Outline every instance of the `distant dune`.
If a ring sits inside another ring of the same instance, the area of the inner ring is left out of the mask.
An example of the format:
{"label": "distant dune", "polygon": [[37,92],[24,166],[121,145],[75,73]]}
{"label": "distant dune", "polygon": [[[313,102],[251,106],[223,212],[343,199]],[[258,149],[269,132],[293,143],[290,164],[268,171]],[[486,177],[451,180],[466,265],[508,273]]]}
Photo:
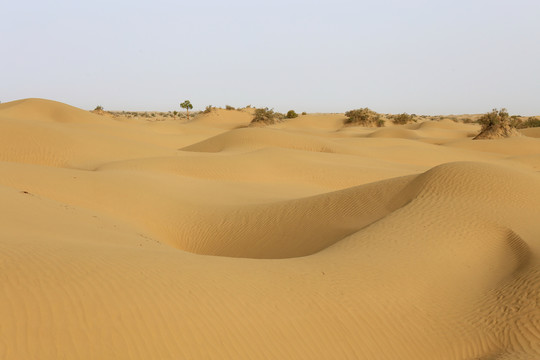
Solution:
{"label": "distant dune", "polygon": [[216,109],[187,121],[170,119],[156,122],[98,115],[51,100],[28,99],[0,104],[0,359],[483,359],[540,359],[540,133],[537,128],[519,130],[523,136],[505,139],[472,141],[480,126],[445,120],[379,128],[343,127],[344,115],[311,114],[264,127],[248,127],[252,114],[248,111]]}

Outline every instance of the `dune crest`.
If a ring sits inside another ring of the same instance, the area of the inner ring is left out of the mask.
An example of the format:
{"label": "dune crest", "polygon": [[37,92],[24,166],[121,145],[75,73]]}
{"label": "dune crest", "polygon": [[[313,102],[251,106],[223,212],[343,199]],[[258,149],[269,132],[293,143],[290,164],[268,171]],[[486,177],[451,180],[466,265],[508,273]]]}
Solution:
{"label": "dune crest", "polygon": [[216,110],[188,121],[149,122],[101,116],[50,100],[30,99],[0,104],[0,348],[0,358],[11,359],[405,359],[540,359],[540,138],[533,128],[521,130],[524,136],[505,139],[471,141],[478,126],[444,121],[383,128],[342,127],[344,116],[337,114],[306,115],[266,127],[246,127],[252,117],[250,111]]}

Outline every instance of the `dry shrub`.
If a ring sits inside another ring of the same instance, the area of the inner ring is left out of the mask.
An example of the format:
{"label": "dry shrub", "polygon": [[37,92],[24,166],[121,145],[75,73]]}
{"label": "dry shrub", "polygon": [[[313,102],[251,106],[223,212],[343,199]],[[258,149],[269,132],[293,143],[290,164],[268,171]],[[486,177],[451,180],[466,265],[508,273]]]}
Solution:
{"label": "dry shrub", "polygon": [[517,131],[515,130],[516,122],[511,119],[506,109],[503,108],[499,110],[494,109],[490,112],[483,115],[477,121],[481,126],[480,133],[472,140],[483,139],[490,139],[510,137],[517,135]]}
{"label": "dry shrub", "polygon": [[384,121],[379,114],[373,111],[366,107],[367,108],[362,108],[348,111],[344,114],[347,118],[344,123],[346,125],[377,126],[378,127],[384,126]]}
{"label": "dry shrub", "polygon": [[393,115],[392,116],[392,122],[397,125],[401,125],[406,124],[412,122],[416,122],[416,120],[413,115],[410,115],[406,113],[401,113],[403,114]]}
{"label": "dry shrub", "polygon": [[257,108],[256,110],[255,108],[254,116],[251,122],[251,124],[266,124],[264,125],[274,124],[279,117],[279,114],[275,113],[273,109],[265,108]]}

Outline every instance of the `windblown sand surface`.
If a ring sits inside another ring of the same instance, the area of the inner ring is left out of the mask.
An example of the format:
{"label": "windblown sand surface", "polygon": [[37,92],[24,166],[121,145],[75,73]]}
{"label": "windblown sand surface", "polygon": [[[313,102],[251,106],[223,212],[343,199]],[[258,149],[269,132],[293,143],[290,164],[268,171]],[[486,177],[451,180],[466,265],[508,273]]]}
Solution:
{"label": "windblown sand surface", "polygon": [[32,99],[0,104],[0,359],[523,359],[540,359],[540,132],[527,128],[519,138],[471,141],[480,127],[447,120],[381,128],[342,127],[343,115],[309,115],[268,127],[247,127],[252,116],[247,112],[218,110],[191,120],[150,122],[95,115],[67,105],[46,100]]}

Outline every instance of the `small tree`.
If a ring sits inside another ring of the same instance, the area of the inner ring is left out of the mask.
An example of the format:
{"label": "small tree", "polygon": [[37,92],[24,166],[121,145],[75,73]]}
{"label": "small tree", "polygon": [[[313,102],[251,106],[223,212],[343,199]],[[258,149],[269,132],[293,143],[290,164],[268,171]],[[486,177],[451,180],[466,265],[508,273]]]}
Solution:
{"label": "small tree", "polygon": [[298,117],[298,114],[293,110],[289,110],[286,115],[286,118],[289,119],[290,119]]}
{"label": "small tree", "polygon": [[192,109],[193,109],[193,107],[189,100],[185,100],[184,102],[180,104],[181,108],[182,108],[186,109],[187,113],[187,119],[189,122],[189,110]]}
{"label": "small tree", "polygon": [[173,116],[175,120],[177,115],[178,115],[178,111],[174,110],[176,111],[173,111]]}

